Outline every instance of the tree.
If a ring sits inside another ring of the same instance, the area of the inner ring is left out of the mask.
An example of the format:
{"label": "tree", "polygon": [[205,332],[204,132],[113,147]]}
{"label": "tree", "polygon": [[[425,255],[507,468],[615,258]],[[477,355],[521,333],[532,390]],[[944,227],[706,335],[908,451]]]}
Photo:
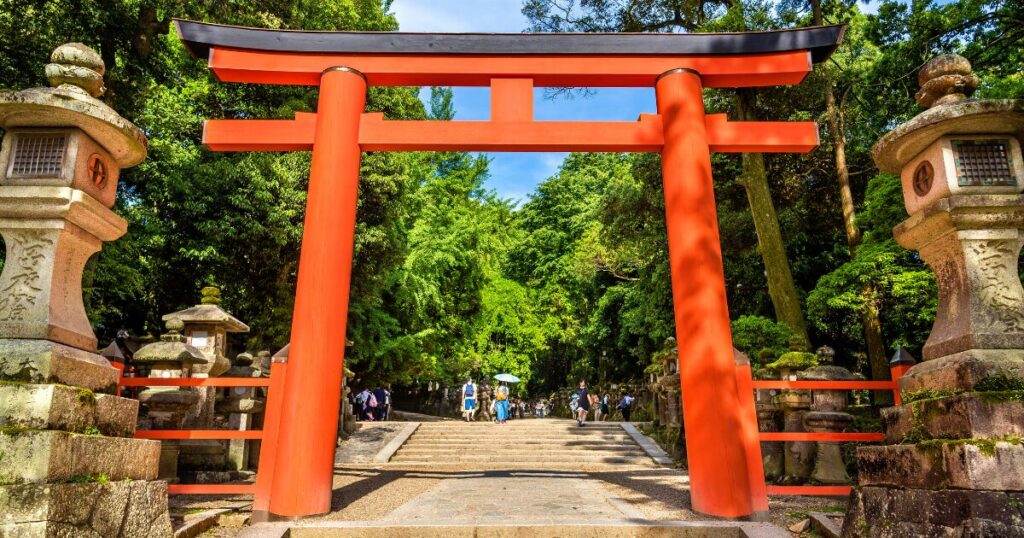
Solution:
{"label": "tree", "polygon": [[[689,3],[667,0],[656,2],[601,1],[592,3],[552,0],[527,0],[522,11],[530,20],[534,31],[631,31],[635,32],[698,31],[745,31],[749,29],[764,29],[771,21],[763,6],[754,5],[746,13],[740,0]],[[737,182],[744,187],[748,198],[753,224],[757,235],[769,293],[777,318],[787,324],[797,334],[808,340],[800,295],[796,288],[769,185],[763,155],[758,153],[743,153],[742,158],[742,175]],[[751,88],[736,89],[734,102],[736,120],[757,121],[757,91]]]}

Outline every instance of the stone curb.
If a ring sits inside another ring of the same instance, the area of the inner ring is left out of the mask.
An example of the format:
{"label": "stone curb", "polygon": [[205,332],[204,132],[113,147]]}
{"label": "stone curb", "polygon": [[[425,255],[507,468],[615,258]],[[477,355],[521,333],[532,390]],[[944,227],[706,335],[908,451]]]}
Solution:
{"label": "stone curb", "polygon": [[184,525],[174,530],[173,538],[193,538],[201,534],[216,525],[218,516],[232,512],[232,509],[223,508],[221,509],[213,509],[189,516]]}
{"label": "stone curb", "polygon": [[839,538],[841,534],[841,530],[839,526],[834,523],[827,513],[820,512],[809,512],[808,517],[810,520],[812,528],[816,530],[826,538]]}
{"label": "stone curb", "polygon": [[[658,521],[641,519],[602,522],[598,523],[564,523],[453,524],[442,522],[420,522],[408,525],[397,525],[393,523],[377,521],[326,522],[294,524],[289,528],[287,536],[298,538],[334,536],[338,537],[391,538],[410,537],[431,538],[492,537],[496,538],[515,537],[542,538],[546,537],[577,538],[597,536],[608,538],[637,538],[671,536],[710,538],[742,537],[749,538],[790,538],[790,533],[772,524],[717,521]],[[239,538],[276,538],[282,527],[267,527],[260,533],[245,533]]]}
{"label": "stone curb", "polygon": [[622,427],[639,446],[657,463],[661,465],[674,466],[675,462],[663,449],[650,439],[639,431],[633,424],[627,423],[621,423]]}
{"label": "stone curb", "polygon": [[410,422],[403,427],[394,438],[385,445],[376,455],[373,459],[373,463],[387,463],[392,457],[417,429],[421,424],[418,422]]}

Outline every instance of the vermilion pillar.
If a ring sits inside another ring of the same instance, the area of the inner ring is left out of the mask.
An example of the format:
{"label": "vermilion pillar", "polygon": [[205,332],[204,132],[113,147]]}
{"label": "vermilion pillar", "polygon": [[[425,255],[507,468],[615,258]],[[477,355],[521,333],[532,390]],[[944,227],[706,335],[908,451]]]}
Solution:
{"label": "vermilion pillar", "polygon": [[288,368],[285,384],[270,505],[270,513],[282,516],[302,516],[329,512],[331,503],[333,469],[344,355],[360,163],[358,139],[359,120],[365,106],[366,80],[359,71],[338,67],[324,71],[321,78],[319,101],[290,344]]}
{"label": "vermilion pillar", "polygon": [[693,508],[699,512],[724,517],[749,516],[753,511],[746,445],[742,440],[751,425],[745,424],[738,394],[715,203],[700,76],[693,70],[677,69],[663,74],[656,83],[657,108],[663,119],[664,139],[662,161],[668,241],[685,426],[687,454]]}

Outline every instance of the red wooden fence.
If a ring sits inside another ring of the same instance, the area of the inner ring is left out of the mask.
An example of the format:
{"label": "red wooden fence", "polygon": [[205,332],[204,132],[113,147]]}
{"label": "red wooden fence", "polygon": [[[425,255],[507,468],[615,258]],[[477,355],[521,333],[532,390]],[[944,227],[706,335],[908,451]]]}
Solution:
{"label": "red wooden fence", "polygon": [[[906,365],[899,365],[891,367],[891,381],[797,381],[775,380],[752,380],[750,365],[738,365],[737,376],[742,381],[742,385],[753,389],[800,390],[859,390],[892,391],[896,406],[901,403],[898,380],[910,367]],[[863,432],[759,432],[759,441],[766,442],[818,441],[829,442],[881,442],[884,438],[883,433]],[[789,486],[767,485],[767,494],[773,495],[847,496],[851,493],[851,485],[809,485]]]}
{"label": "red wooden fence", "polygon": [[260,464],[257,469],[256,484],[168,484],[168,494],[256,494],[265,479],[261,480],[260,468],[267,458],[272,458],[276,444],[266,432],[270,429],[271,420],[277,421],[278,413],[271,411],[280,396],[286,370],[286,363],[272,363],[270,378],[233,378],[229,377],[205,378],[121,378],[119,387],[150,387],[161,386],[184,387],[268,387],[268,393],[263,430],[198,430],[192,429],[170,430],[137,430],[134,438],[162,440],[207,440],[232,439],[263,440],[260,452]]}

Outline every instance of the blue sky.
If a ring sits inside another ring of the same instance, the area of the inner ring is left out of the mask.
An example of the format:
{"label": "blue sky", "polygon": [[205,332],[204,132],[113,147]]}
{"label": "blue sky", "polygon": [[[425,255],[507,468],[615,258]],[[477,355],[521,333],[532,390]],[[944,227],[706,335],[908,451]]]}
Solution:
{"label": "blue sky", "polygon": [[[521,0],[395,0],[391,9],[398,19],[401,31],[424,32],[522,32],[528,25],[527,19],[520,13]],[[537,88],[534,97],[535,120],[636,120],[639,114],[656,112],[653,90],[646,88],[615,88],[595,90],[592,95],[586,97],[549,99],[544,97],[543,89]],[[562,153],[494,153],[489,155],[492,159],[487,186],[503,197],[524,201],[540,182],[555,173],[566,154]],[[461,88],[454,88],[454,102],[457,120],[487,120],[490,112],[488,88]],[[429,89],[424,89],[420,97],[429,98]]]}

